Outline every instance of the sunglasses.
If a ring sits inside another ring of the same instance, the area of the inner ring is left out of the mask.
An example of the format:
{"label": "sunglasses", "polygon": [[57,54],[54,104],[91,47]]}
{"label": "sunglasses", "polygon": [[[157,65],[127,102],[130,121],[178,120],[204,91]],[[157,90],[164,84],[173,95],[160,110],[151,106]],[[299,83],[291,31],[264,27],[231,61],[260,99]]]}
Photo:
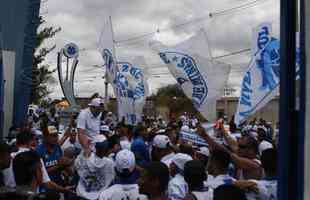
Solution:
{"label": "sunglasses", "polygon": [[239,143],[238,147],[241,149],[245,149],[249,147],[246,145],[240,145]]}

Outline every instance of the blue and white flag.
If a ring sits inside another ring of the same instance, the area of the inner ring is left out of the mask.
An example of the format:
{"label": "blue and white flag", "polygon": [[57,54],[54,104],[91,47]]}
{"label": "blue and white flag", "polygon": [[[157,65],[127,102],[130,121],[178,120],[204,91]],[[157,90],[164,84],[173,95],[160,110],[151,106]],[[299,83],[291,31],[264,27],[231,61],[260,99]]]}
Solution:
{"label": "blue and white flag", "polygon": [[137,65],[127,62],[118,62],[118,67],[119,71],[114,81],[114,84],[119,95],[119,102],[120,100],[119,106],[121,106],[121,109],[119,109],[119,114],[121,117],[125,117],[126,123],[134,125],[141,120],[143,109],[144,103],[145,105],[145,100],[148,94],[148,90],[146,80],[144,77],[143,71]]}
{"label": "blue and white flag", "polygon": [[[251,115],[263,107],[279,93],[280,75],[280,41],[272,36],[271,23],[263,23],[254,31],[253,35],[252,58],[249,67],[244,76],[241,86],[241,92],[238,106],[237,111],[235,117],[235,122],[237,125]],[[299,57],[298,49],[297,52],[297,57]],[[297,67],[299,62],[297,58]]]}
{"label": "blue and white flag", "polygon": [[167,47],[158,42],[150,44],[151,48],[157,51],[162,61],[167,65],[169,70],[181,87],[186,96],[191,99],[194,106],[207,120],[216,120],[215,107],[212,111],[208,105],[213,103],[223,95],[224,88],[227,82],[230,69],[230,66],[223,63],[216,62],[208,59],[210,57],[209,53],[208,44],[203,30],[200,30],[197,34],[184,42],[173,47]]}

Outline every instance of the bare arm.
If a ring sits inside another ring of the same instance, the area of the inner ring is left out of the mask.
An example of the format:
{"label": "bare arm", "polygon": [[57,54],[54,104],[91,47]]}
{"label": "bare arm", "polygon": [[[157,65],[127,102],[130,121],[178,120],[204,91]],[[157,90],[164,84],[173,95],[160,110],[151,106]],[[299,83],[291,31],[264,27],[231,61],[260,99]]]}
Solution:
{"label": "bare arm", "polygon": [[69,127],[65,132],[63,136],[59,141],[59,145],[62,146],[64,143],[69,137],[71,133],[71,127]]}
{"label": "bare arm", "polygon": [[90,147],[90,141],[87,135],[86,136],[86,132],[85,129],[80,129],[79,127],[78,132],[78,139],[83,149],[89,149]]}
{"label": "bare arm", "polygon": [[212,138],[208,135],[208,134],[204,129],[204,128],[199,125],[197,129],[197,133],[208,143],[210,149],[218,149],[224,151],[228,153],[230,153],[230,151],[222,145],[218,143]]}
{"label": "bare arm", "polygon": [[52,181],[48,181],[50,182],[44,183],[44,185],[45,187],[52,190],[55,190],[61,193],[68,193],[66,192],[74,193],[70,190],[73,188],[69,187],[63,187],[59,185]]}
{"label": "bare arm", "polygon": [[231,137],[229,133],[228,133],[225,129],[223,133],[224,137],[224,138],[231,150],[235,153],[239,152],[238,151],[238,142]]}
{"label": "bare arm", "polygon": [[231,156],[232,160],[235,164],[237,168],[246,169],[258,169],[262,167],[256,162],[252,160],[247,158],[241,157],[234,153],[231,153]]}

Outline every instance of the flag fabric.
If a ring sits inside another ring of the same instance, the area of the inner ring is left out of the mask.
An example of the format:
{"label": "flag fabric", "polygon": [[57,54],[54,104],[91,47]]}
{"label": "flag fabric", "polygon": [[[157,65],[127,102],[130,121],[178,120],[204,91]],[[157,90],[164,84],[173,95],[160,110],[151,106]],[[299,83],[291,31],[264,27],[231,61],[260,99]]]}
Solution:
{"label": "flag fabric", "polygon": [[126,123],[134,125],[142,119],[143,108],[147,94],[148,90],[145,78],[142,69],[138,67],[135,63],[123,62],[118,62],[118,66],[119,72],[118,72],[114,83],[117,89],[118,95],[119,93],[119,98],[121,109],[119,109],[119,113],[120,117],[125,117]]}
{"label": "flag fabric", "polygon": [[157,41],[150,44],[150,45],[153,50],[157,51],[162,61],[167,65],[169,70],[181,87],[186,96],[191,100],[195,108],[208,120],[215,120],[216,115],[208,107],[208,103],[213,103],[222,96],[225,86],[226,86],[230,69],[230,66],[226,64],[210,60],[209,49],[204,30],[200,30],[196,35],[185,41],[173,47],[167,47]]}
{"label": "flag fabric", "polygon": [[[237,111],[235,115],[235,123],[238,125],[248,117],[252,115],[257,111],[262,108],[270,101],[279,93],[280,77],[280,41],[272,36],[272,28],[270,23],[264,23],[259,25],[253,33],[252,50],[252,58],[249,67],[244,76],[241,86],[241,92],[238,105]],[[299,64],[299,50],[298,45],[296,51],[297,55],[297,59],[296,66],[300,65]],[[296,69],[298,70],[298,66]]]}
{"label": "flag fabric", "polygon": [[101,54],[105,62],[107,72],[108,80],[112,86],[115,95],[117,99],[118,111],[118,117],[120,121],[124,119],[127,124],[136,125],[141,119],[143,110],[143,106],[145,102],[146,97],[148,94],[148,87],[147,82],[142,70],[137,66],[141,63],[145,62],[143,57],[134,58],[132,62],[118,62],[113,54],[114,43],[113,40],[113,33],[111,23],[107,23],[102,32],[100,37],[98,46]]}

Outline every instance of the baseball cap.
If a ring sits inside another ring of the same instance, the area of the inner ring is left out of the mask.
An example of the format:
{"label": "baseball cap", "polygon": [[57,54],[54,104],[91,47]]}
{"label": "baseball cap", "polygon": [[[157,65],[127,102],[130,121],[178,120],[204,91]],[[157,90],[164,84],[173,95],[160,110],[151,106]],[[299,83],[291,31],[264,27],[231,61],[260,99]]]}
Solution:
{"label": "baseball cap", "polygon": [[106,148],[104,147],[108,148],[108,142],[105,136],[100,134],[95,136],[93,141],[94,141],[96,149],[97,148],[99,147]]}
{"label": "baseball cap", "polygon": [[109,126],[105,125],[102,125],[100,128],[101,131],[106,132],[110,132]]}
{"label": "baseball cap", "polygon": [[136,163],[134,153],[126,149],[119,151],[116,156],[115,161],[115,165],[118,172],[124,172],[125,170],[129,170],[129,172],[131,172],[135,169]]}
{"label": "baseball cap", "polygon": [[88,106],[98,107],[103,106],[104,103],[102,99],[100,98],[96,98],[92,99],[90,103],[89,102]]}
{"label": "baseball cap", "polygon": [[181,127],[181,131],[186,132],[190,132],[190,130],[189,126],[185,125],[184,125]]}
{"label": "baseball cap", "polygon": [[47,134],[49,135],[53,135],[58,134],[58,131],[56,127],[54,126],[48,126],[47,129]]}
{"label": "baseball cap", "polygon": [[177,155],[176,153],[172,159],[172,163],[174,163],[180,170],[184,171],[184,166],[186,162],[193,160],[192,157],[186,154],[181,153],[177,153]]}
{"label": "baseball cap", "polygon": [[207,157],[209,157],[210,153],[209,149],[206,147],[200,147],[198,151],[196,152],[203,155]]}
{"label": "baseball cap", "polygon": [[260,156],[264,150],[268,149],[273,148],[273,146],[270,142],[266,141],[262,141],[260,145],[259,146],[259,150]]}
{"label": "baseball cap", "polygon": [[163,149],[168,148],[171,143],[169,137],[165,135],[156,135],[153,140],[153,146],[157,147],[158,148]]}

